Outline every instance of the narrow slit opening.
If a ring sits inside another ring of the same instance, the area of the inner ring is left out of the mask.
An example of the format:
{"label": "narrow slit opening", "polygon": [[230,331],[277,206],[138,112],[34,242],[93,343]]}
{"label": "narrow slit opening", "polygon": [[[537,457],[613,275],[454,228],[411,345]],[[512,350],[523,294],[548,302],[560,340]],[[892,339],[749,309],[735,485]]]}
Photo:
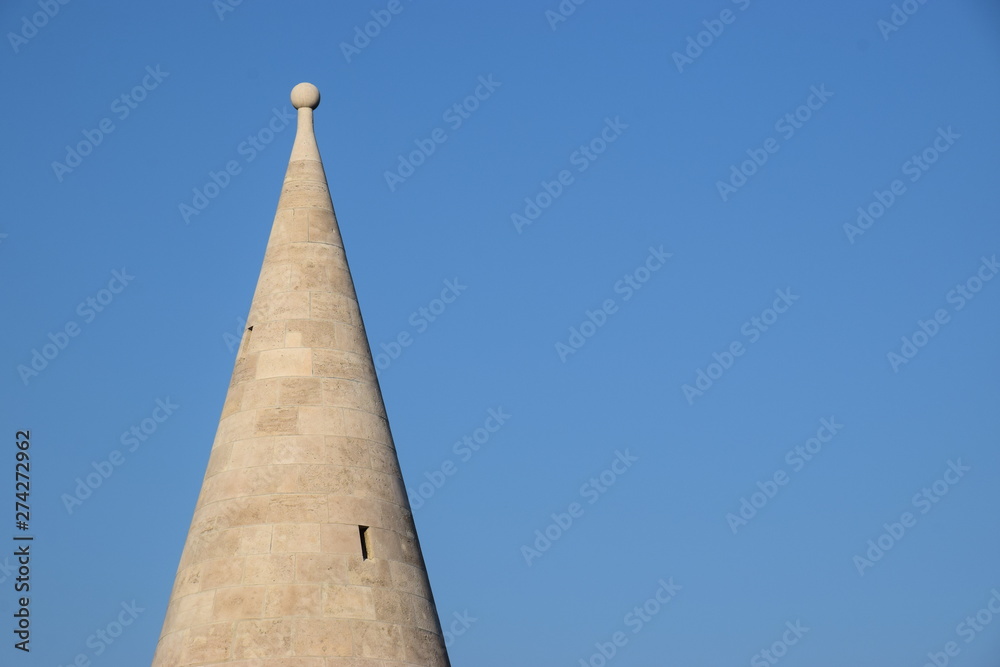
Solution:
{"label": "narrow slit opening", "polygon": [[370,551],[369,534],[369,526],[359,526],[359,533],[361,548],[362,560],[368,560]]}
{"label": "narrow slit opening", "polygon": [[253,326],[251,325],[246,328],[243,339],[241,350],[243,352],[245,352],[249,345],[251,334],[252,336]]}

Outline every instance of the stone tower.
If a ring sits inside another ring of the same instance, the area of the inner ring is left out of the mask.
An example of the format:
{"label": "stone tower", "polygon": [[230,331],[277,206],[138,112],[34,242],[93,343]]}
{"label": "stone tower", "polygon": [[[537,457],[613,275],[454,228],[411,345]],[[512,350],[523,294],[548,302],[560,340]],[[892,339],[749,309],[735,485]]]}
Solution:
{"label": "stone tower", "polygon": [[303,82],[293,89],[291,98],[298,115],[297,132],[250,312],[154,658],[153,667],[229,665],[244,667],[442,667],[449,663],[356,296],[313,129],[313,112],[321,98],[315,86]]}

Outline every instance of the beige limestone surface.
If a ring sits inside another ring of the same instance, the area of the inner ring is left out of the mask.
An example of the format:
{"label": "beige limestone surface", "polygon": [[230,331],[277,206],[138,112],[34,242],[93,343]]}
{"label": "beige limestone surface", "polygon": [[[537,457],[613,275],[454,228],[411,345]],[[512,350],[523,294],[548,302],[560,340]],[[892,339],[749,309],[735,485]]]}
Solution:
{"label": "beige limestone surface", "polygon": [[299,117],[297,133],[250,312],[153,663],[154,667],[221,665],[245,667],[442,667],[449,662],[358,304],[313,129],[313,111],[319,104],[319,91],[310,84],[298,84],[291,95]]}

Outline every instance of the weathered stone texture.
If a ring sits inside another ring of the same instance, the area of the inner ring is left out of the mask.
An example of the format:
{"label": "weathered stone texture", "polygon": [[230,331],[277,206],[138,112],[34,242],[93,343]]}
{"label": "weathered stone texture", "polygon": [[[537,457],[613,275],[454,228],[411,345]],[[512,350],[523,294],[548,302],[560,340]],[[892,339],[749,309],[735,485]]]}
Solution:
{"label": "weathered stone texture", "polygon": [[[293,91],[299,127],[244,334],[153,663],[154,667],[225,665],[231,667],[441,667],[449,664],[358,304],[312,128],[312,114],[319,96],[305,83]],[[362,527],[366,528],[367,559],[362,555]]]}

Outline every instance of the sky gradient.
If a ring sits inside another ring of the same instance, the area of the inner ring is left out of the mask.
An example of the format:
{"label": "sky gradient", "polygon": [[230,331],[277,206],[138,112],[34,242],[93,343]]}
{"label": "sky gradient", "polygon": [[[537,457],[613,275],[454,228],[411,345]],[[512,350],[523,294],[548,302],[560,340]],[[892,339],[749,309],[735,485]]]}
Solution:
{"label": "sky gradient", "polygon": [[[182,2],[158,5],[15,0],[0,7],[5,158],[0,165],[8,211],[0,223],[0,271],[11,316],[3,333],[6,369],[0,376],[9,514],[0,552],[13,554],[15,534],[31,533],[31,653],[14,649],[14,559],[0,557],[0,664],[138,666],[151,660],[220,413],[295,133],[288,93],[301,80],[320,87],[316,131],[453,665],[483,667],[652,666],[922,667],[934,656],[958,667],[991,667],[1000,659],[1000,536],[997,529],[1000,305],[997,157],[1000,153],[1000,9],[985,0],[812,3],[784,1],[423,3],[410,0],[338,3]],[[30,430],[30,531],[13,527],[17,430]]]}

